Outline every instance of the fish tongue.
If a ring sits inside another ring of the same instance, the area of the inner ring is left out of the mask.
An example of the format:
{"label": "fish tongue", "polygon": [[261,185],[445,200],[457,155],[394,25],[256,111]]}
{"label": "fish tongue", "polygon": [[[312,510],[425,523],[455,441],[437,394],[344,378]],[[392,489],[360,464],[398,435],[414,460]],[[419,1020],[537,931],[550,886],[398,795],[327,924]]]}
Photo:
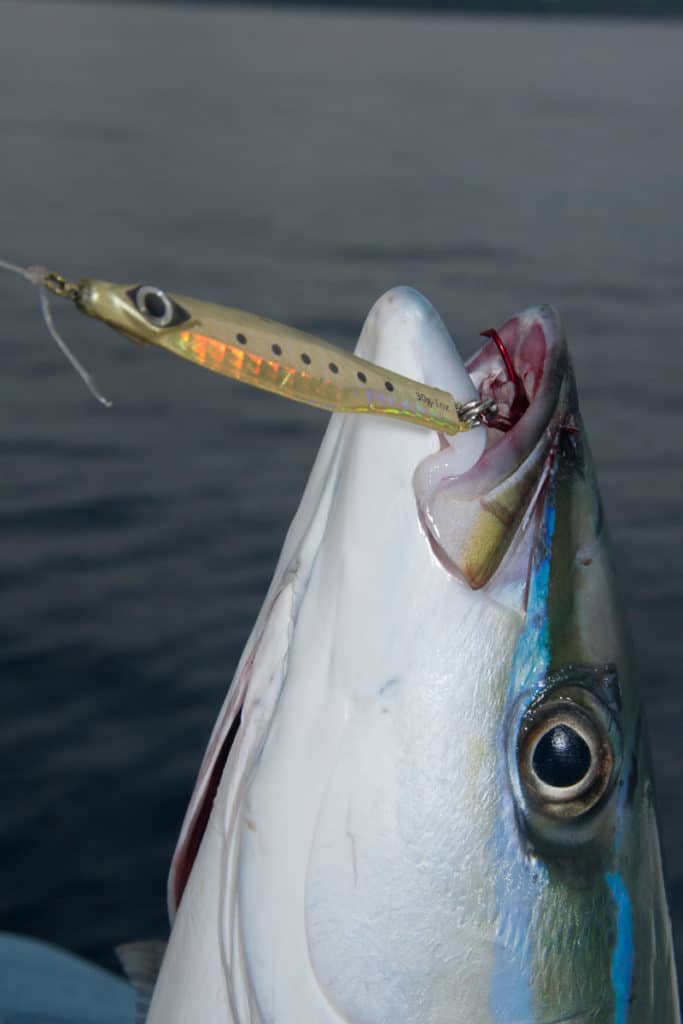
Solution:
{"label": "fish tongue", "polygon": [[[434,308],[420,293],[410,287],[398,287],[387,292],[376,302],[366,320],[356,351],[358,355],[403,374],[450,393],[461,404],[479,397],[461,357],[443,322]],[[485,430],[475,430],[444,437],[445,449],[438,465],[449,475],[461,474],[475,464],[483,452],[486,442]]]}

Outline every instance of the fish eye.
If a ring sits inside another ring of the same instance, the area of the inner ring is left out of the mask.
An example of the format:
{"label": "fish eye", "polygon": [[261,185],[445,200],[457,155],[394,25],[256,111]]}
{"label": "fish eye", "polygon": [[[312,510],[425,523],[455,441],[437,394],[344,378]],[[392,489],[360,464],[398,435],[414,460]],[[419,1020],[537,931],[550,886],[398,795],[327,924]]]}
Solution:
{"label": "fish eye", "polygon": [[130,292],[129,296],[134,302],[138,310],[153,326],[161,328],[171,326],[175,326],[188,318],[188,314],[179,306],[163,291],[153,286],[143,285]]}
{"label": "fish eye", "polygon": [[517,745],[517,767],[525,801],[535,813],[554,821],[580,818],[597,806],[611,788],[615,775],[616,755],[609,711],[597,698],[582,688],[574,688],[582,693],[554,695],[531,706],[522,720]]}
{"label": "fish eye", "polygon": [[593,770],[596,759],[592,737],[586,737],[582,730],[576,727],[576,723],[568,724],[560,720],[548,728],[537,741],[532,751],[532,770],[540,785],[560,790],[560,795],[565,794],[574,786],[584,782]]}

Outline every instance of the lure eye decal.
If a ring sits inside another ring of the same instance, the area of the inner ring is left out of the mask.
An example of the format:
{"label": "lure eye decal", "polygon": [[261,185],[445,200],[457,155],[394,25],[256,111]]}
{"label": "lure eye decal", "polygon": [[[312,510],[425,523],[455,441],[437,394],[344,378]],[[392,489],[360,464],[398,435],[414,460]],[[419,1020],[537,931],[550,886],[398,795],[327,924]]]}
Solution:
{"label": "lure eye decal", "polygon": [[129,296],[134,303],[137,309],[146,319],[152,325],[159,328],[175,327],[189,319],[189,314],[184,310],[163,291],[153,286],[147,285],[141,285],[129,292]]}
{"label": "lure eye decal", "polygon": [[578,821],[602,805],[613,788],[621,761],[620,738],[618,724],[608,706],[583,685],[553,687],[532,704],[521,718],[514,750],[515,772],[522,804],[531,819],[549,822]]}

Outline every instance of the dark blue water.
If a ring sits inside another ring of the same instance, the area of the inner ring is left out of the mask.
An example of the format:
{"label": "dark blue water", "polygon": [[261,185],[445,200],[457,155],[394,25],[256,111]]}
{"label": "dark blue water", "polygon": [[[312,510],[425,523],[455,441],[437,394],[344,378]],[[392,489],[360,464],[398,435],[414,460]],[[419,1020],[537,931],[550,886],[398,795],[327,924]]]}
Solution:
{"label": "dark blue water", "polygon": [[[571,341],[586,420],[620,557],[639,656],[657,767],[662,829],[679,950],[683,951],[683,825],[678,802],[683,777],[682,586],[683,203],[683,25],[371,15],[152,5],[101,5],[0,2],[0,258],[120,281],[141,281],[257,311],[351,346],[374,299],[393,284],[413,284],[434,302],[465,352],[476,348],[478,332],[532,302],[551,301],[561,309]],[[43,331],[34,290],[17,278],[0,277],[0,631],[1,927],[46,937],[108,964],[116,942],[165,933],[165,871],[208,733],[261,600],[324,428],[325,415],[245,389],[154,351],[142,351],[67,308],[58,311],[60,325],[116,406],[106,412],[91,399]]]}

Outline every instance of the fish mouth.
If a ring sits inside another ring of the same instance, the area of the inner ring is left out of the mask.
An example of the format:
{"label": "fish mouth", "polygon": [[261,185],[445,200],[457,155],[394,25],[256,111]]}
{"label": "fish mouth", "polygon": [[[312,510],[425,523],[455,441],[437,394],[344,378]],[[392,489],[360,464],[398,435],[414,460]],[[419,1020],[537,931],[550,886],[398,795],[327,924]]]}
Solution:
{"label": "fish mouth", "polygon": [[493,595],[523,606],[524,574],[521,569],[528,559],[522,549],[533,537],[528,528],[543,487],[558,434],[563,428],[574,430],[578,411],[564,332],[556,311],[549,305],[531,307],[508,320],[497,332],[485,332],[492,337],[466,364],[466,368],[481,399],[493,400],[498,408],[485,427],[487,442],[478,460],[463,471],[454,470],[453,452],[457,450],[458,435],[450,443],[442,436],[440,450],[422,461],[415,471],[414,486],[420,518],[436,557],[447,570],[475,590],[487,586]]}

